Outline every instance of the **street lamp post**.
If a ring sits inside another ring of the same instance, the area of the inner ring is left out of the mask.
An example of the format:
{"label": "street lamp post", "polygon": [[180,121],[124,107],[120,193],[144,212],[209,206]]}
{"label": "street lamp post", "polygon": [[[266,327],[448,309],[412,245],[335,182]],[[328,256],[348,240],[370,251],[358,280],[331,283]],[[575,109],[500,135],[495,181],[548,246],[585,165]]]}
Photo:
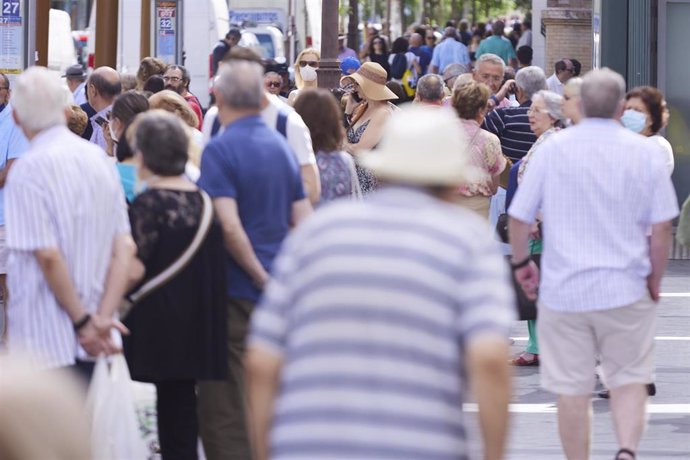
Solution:
{"label": "street lamp post", "polygon": [[322,4],[321,48],[321,58],[318,73],[318,86],[322,88],[331,89],[339,86],[339,82],[341,74],[339,63],[337,58],[338,20],[338,0],[324,0]]}

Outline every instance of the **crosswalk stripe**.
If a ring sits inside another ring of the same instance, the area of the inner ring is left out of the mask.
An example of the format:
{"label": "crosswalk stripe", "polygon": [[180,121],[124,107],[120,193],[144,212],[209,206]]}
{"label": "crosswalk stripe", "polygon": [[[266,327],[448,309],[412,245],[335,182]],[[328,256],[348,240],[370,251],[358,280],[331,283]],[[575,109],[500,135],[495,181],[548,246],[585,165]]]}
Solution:
{"label": "crosswalk stripe", "polygon": [[[537,403],[533,404],[509,404],[509,412],[514,413],[534,413],[532,414],[557,413],[556,403]],[[690,414],[690,404],[647,404],[647,414]],[[477,412],[478,408],[477,404],[471,403],[465,403],[462,409],[466,412]]]}

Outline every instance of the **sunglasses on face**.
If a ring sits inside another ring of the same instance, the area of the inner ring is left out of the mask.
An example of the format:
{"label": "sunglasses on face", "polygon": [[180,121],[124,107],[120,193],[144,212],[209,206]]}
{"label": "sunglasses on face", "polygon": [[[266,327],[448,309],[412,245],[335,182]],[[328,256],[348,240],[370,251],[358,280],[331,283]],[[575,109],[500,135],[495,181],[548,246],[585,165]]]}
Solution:
{"label": "sunglasses on face", "polygon": [[299,66],[302,67],[311,66],[309,67],[318,68],[319,66],[319,62],[317,61],[306,61],[302,60],[300,61],[299,62]]}
{"label": "sunglasses on face", "polygon": [[282,86],[282,82],[270,81],[271,82],[267,82],[266,84],[268,87],[279,88]]}

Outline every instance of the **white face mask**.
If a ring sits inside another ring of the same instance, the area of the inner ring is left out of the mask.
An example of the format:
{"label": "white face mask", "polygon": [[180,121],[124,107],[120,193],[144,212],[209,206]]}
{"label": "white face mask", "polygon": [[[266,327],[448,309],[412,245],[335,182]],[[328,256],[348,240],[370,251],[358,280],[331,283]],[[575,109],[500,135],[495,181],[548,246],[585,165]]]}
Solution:
{"label": "white face mask", "polygon": [[117,137],[113,127],[113,122],[111,121],[108,125],[111,138],[116,141],[118,140],[118,137]]}
{"label": "white face mask", "polygon": [[305,82],[311,82],[316,80],[317,78],[317,72],[315,68],[310,66],[305,66],[300,69],[300,74],[302,78]]}

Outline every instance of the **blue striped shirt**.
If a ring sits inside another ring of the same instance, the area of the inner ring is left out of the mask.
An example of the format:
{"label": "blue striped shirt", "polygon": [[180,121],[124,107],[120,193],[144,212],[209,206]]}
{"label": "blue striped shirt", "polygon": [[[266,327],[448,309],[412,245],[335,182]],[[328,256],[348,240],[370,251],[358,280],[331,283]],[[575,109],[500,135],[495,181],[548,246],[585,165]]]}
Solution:
{"label": "blue striped shirt", "polygon": [[463,348],[470,341],[485,333],[507,334],[513,315],[513,297],[505,265],[492,239],[492,230],[477,216],[456,206],[445,204],[416,189],[389,188],[379,191],[364,203],[339,202],[325,207],[288,238],[274,267],[274,276],[253,316],[249,344],[280,355],[284,359],[271,436],[271,450],[273,459],[467,459],[466,444],[461,405],[463,398]]}
{"label": "blue striped shirt", "polygon": [[495,109],[486,116],[482,126],[485,129],[499,137],[501,144],[503,153],[513,161],[521,159],[530,149],[538,137],[531,130],[527,113],[533,101],[529,100],[518,107],[508,107]]}
{"label": "blue striped shirt", "polygon": [[74,135],[62,125],[42,132],[30,142],[29,149],[11,168],[5,189],[5,206],[7,245],[9,250],[8,283],[11,294],[8,310],[8,346],[11,351],[19,349],[33,353],[45,367],[58,367],[74,364],[75,357],[86,358],[85,352],[80,348],[69,316],[60,306],[45,278],[34,253],[38,249],[58,248],[65,259],[71,279],[83,305],[88,312],[95,313],[100,303],[111,259],[113,240],[118,235],[129,233],[129,224],[123,192],[116,169],[106,158],[100,148]]}

